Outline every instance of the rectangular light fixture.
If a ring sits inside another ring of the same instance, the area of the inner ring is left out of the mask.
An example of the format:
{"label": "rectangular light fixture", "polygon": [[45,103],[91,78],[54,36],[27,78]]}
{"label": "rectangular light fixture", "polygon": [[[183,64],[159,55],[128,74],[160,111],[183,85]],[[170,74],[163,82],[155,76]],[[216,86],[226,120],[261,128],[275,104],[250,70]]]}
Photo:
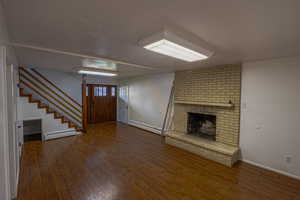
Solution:
{"label": "rectangular light fixture", "polygon": [[170,41],[163,39],[161,40],[145,46],[144,48],[158,53],[176,58],[186,61],[191,62],[199,61],[200,60],[206,59],[209,58],[205,55],[192,50],[184,47],[180,45]]}
{"label": "rectangular light fixture", "polygon": [[110,70],[115,71],[117,70],[117,66],[116,63],[111,62],[100,59],[83,59],[82,62],[82,67],[91,68],[106,70]]}
{"label": "rectangular light fixture", "polygon": [[96,75],[103,76],[107,76],[111,77],[113,76],[117,76],[117,74],[115,73],[106,72],[92,71],[83,70],[79,70],[78,73],[83,74]]}
{"label": "rectangular light fixture", "polygon": [[163,32],[155,35],[142,41],[141,42],[144,48],[155,52],[158,53],[179,59],[189,62],[193,62],[203,60],[208,58],[214,53],[197,45],[181,38],[180,38],[176,35],[168,31]]}

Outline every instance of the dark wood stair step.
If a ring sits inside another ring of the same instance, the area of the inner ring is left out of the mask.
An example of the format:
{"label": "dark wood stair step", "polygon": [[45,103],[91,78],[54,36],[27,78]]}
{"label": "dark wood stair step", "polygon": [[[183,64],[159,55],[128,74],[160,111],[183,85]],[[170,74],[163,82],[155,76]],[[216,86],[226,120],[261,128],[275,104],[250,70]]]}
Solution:
{"label": "dark wood stair step", "polygon": [[61,119],[62,123],[70,123],[70,121],[65,119]]}
{"label": "dark wood stair step", "polygon": [[24,88],[20,88],[19,92],[20,94],[20,96],[25,97],[31,97],[32,95],[31,94],[27,94],[24,92]]}
{"label": "dark wood stair step", "polygon": [[54,116],[55,119],[63,119],[65,117],[61,116]]}
{"label": "dark wood stair step", "polygon": [[20,96],[24,97],[28,97],[29,103],[38,103],[38,108],[41,109],[46,109],[46,113],[49,114],[54,114],[54,119],[61,119],[61,123],[68,123],[68,127],[70,128],[74,128],[77,131],[81,131],[83,130],[76,125],[72,124],[69,120],[65,119],[66,118],[55,111],[50,109],[48,105],[44,104],[39,100],[32,97],[32,94],[27,94],[24,92],[24,88],[19,88],[20,94]]}
{"label": "dark wood stair step", "polygon": [[55,114],[56,112],[52,110],[48,107],[47,106],[47,111],[46,109],[47,114]]}
{"label": "dark wood stair step", "polygon": [[33,103],[41,103],[40,100],[35,99],[33,98],[29,98],[30,101],[28,102]]}
{"label": "dark wood stair step", "polygon": [[43,109],[47,109],[48,107],[48,106],[42,103],[41,102],[38,106],[38,108]]}
{"label": "dark wood stair step", "polygon": [[61,115],[55,111],[54,116],[55,119],[63,119],[65,117]]}
{"label": "dark wood stair step", "polygon": [[29,94],[21,94],[20,92],[20,96],[25,97],[31,97],[33,95]]}
{"label": "dark wood stair step", "polygon": [[70,125],[67,127],[72,128],[76,128],[76,126],[72,124],[68,124]]}

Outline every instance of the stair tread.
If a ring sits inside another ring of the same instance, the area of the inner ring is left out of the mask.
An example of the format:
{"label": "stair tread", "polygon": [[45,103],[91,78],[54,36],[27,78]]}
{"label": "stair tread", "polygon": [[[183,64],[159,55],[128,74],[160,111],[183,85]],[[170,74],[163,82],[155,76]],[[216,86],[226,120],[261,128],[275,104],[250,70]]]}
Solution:
{"label": "stair tread", "polygon": [[55,118],[60,119],[64,118],[62,117],[64,116],[55,116]]}
{"label": "stair tread", "polygon": [[30,102],[35,103],[39,103],[40,101],[41,100],[31,99]]}
{"label": "stair tread", "polygon": [[71,122],[71,121],[67,119],[66,120],[64,116],[55,111],[50,109],[50,107],[46,104],[42,103],[39,99],[36,99],[32,97],[32,94],[24,93],[24,88],[19,88],[20,92],[20,96],[24,97],[28,97],[29,101],[29,103],[38,103],[37,107],[40,109],[46,109],[46,113],[49,114],[54,114],[53,118],[56,119],[61,119],[61,123],[68,123],[68,127],[70,128],[74,128],[77,131],[81,131],[81,128]]}
{"label": "stair tread", "polygon": [[33,95],[29,94],[24,93],[24,88],[20,88],[20,96],[26,97],[30,97]]}
{"label": "stair tread", "polygon": [[39,108],[48,108],[48,106],[44,104],[39,104]]}
{"label": "stair tread", "polygon": [[27,97],[31,97],[33,95],[27,94],[20,94],[20,96]]}

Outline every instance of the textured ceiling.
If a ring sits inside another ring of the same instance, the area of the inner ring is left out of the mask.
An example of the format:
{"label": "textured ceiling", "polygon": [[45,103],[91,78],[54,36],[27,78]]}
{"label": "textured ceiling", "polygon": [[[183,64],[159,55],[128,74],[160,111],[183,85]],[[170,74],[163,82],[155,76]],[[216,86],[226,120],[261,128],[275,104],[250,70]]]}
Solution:
{"label": "textured ceiling", "polygon": [[[224,1],[216,0],[129,0],[125,1],[115,0],[104,1],[94,0],[85,1],[75,0],[28,0],[24,1],[10,0],[4,2],[10,33],[13,41],[20,43],[96,56],[103,56],[115,59],[154,67],[156,70],[143,70],[128,66],[119,66],[122,76],[126,76],[165,71],[183,70],[198,67],[209,66],[255,60],[299,55],[300,49],[300,0],[228,0]],[[193,63],[189,63],[147,51],[138,45],[138,40],[160,31],[167,26],[186,31],[198,37],[214,47],[215,55],[208,60]],[[77,58],[17,48],[17,53],[20,64],[61,69],[68,71],[81,62]]]}

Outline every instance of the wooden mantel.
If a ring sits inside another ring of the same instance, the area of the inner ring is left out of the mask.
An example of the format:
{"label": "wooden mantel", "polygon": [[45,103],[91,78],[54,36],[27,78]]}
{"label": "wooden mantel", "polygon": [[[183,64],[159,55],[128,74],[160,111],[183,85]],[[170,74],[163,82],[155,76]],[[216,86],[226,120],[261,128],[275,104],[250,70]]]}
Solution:
{"label": "wooden mantel", "polygon": [[184,104],[195,105],[208,106],[221,107],[232,108],[234,105],[231,103],[218,103],[204,102],[188,101],[183,101],[175,100],[174,103],[179,104]]}

